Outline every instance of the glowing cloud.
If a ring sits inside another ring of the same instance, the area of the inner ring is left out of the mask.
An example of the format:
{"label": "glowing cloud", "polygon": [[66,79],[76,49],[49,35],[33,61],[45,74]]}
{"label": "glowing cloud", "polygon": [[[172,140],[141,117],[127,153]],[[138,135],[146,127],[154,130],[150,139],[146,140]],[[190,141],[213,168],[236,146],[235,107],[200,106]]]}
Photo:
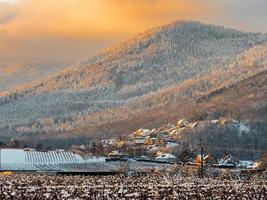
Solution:
{"label": "glowing cloud", "polygon": [[[252,22],[256,7],[265,8],[266,4],[266,0],[253,0],[253,5],[248,5],[242,10],[244,4],[242,0],[167,0],[0,0],[0,61],[6,59],[15,58],[23,60],[28,60],[42,58],[45,60],[49,58],[56,59],[63,59],[72,55],[72,59],[76,60],[89,57],[104,46],[108,46],[112,42],[117,41],[156,26],[180,19],[185,19],[198,20],[203,22],[219,24],[248,30],[244,13],[249,13],[251,7],[254,11],[250,13],[247,21],[258,27],[265,27],[257,19],[257,23]],[[267,17],[264,17],[261,22],[267,21]],[[75,49],[75,53],[69,49]]]}
{"label": "glowing cloud", "polygon": [[107,34],[130,33],[135,33],[146,29],[153,26],[162,24],[178,18],[189,18],[200,15],[202,13],[210,12],[210,10],[202,6],[198,1],[186,0],[134,0],[132,1],[118,0],[59,0],[55,1],[49,0],[22,0],[12,4],[12,11],[16,13],[19,17],[4,26],[5,32],[10,36],[40,34],[45,35],[45,34],[62,36],[95,37],[100,37]]}

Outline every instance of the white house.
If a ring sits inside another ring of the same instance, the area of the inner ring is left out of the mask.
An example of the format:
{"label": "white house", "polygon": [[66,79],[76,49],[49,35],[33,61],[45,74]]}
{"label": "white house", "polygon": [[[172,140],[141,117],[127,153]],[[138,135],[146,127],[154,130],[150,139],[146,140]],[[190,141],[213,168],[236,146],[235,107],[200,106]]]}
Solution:
{"label": "white house", "polygon": [[124,154],[120,151],[113,151],[109,153],[108,156],[111,157],[122,157]]}
{"label": "white house", "polygon": [[160,155],[156,157],[156,160],[162,162],[176,162],[177,157],[172,154],[168,153],[164,153],[160,154]]}

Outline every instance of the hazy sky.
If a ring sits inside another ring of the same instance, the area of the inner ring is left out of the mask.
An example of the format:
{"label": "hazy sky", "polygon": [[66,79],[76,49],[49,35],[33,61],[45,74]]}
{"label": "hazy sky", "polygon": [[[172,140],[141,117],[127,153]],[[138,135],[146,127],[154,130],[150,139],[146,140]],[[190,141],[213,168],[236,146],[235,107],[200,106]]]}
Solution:
{"label": "hazy sky", "polygon": [[168,23],[179,19],[194,20],[226,26],[246,31],[263,32],[267,32],[267,0],[0,0],[0,63],[31,61],[67,61],[74,62],[86,59],[95,54],[103,48],[121,40],[131,37],[136,34],[152,27]]}

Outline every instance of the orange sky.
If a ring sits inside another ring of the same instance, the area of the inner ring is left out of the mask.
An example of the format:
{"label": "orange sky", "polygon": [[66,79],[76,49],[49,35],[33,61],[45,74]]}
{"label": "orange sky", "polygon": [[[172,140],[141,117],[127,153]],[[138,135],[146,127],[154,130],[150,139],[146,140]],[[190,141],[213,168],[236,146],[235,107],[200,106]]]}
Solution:
{"label": "orange sky", "polygon": [[41,35],[48,35],[64,37],[81,37],[100,38],[107,35],[128,34],[135,33],[149,28],[158,25],[169,22],[171,19],[196,17],[205,12],[211,12],[211,9],[193,1],[187,0],[126,0],[15,0],[15,3],[8,3],[1,9],[3,14],[10,13],[11,17],[2,27],[2,31],[9,37],[15,37]]}
{"label": "orange sky", "polygon": [[[236,9],[246,1],[253,1],[251,0],[234,0],[238,3],[230,3],[230,0],[0,0],[0,65],[4,61],[53,60],[59,60],[76,61],[87,58],[93,55],[101,49],[113,43],[132,36],[149,28],[180,19],[188,19],[197,20],[208,23],[212,23],[239,28],[246,30],[254,29],[257,24],[250,22],[254,26],[249,27],[249,21],[244,21],[243,13],[251,14],[245,9],[250,9],[249,6],[242,9],[239,15]],[[259,15],[254,9],[250,16]],[[263,4],[265,0],[252,0]],[[255,31],[266,31],[259,28]]]}

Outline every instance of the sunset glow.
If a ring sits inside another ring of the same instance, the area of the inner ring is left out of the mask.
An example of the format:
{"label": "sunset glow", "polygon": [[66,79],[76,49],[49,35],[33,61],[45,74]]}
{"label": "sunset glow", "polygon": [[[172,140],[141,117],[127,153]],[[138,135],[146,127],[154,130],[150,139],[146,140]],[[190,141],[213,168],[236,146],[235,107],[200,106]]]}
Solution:
{"label": "sunset glow", "polygon": [[40,35],[47,35],[73,37],[101,37],[112,34],[116,35],[121,33],[132,34],[160,24],[168,22],[172,19],[183,18],[187,18],[198,15],[203,12],[209,12],[209,9],[201,5],[203,4],[182,0],[178,2],[171,0],[166,2],[161,0],[151,1],[147,1],[139,0],[126,2],[122,0],[113,1],[111,0],[89,0],[62,0],[54,1],[40,0],[36,1],[30,0],[22,0],[12,4],[3,3],[2,7],[3,11],[1,17],[2,21],[6,18],[7,21],[2,26],[2,31],[9,37],[26,36],[39,34]]}
{"label": "sunset glow", "polygon": [[[31,60],[32,58],[46,60],[51,57],[56,60],[63,60],[73,54],[67,50],[72,47],[78,51],[79,55],[73,55],[73,61],[77,61],[91,56],[101,49],[113,43],[132,36],[147,29],[181,19],[201,21],[207,23],[213,23],[246,30],[249,21],[241,18],[242,12],[247,10],[250,5],[248,5],[243,8],[241,3],[233,3],[232,8],[225,5],[224,1],[219,0],[211,1],[204,0],[200,1],[194,0],[136,0],[132,1],[118,0],[59,0],[55,1],[49,0],[0,0],[0,58],[3,60]],[[229,23],[229,17],[232,13],[231,9],[238,8],[239,4],[241,6],[237,13],[233,12],[236,16]],[[258,31],[264,31],[264,27],[253,24],[258,27]],[[257,0],[258,4],[267,4],[261,0]],[[251,13],[253,18],[256,13]],[[52,45],[54,50],[50,51]],[[242,2],[238,0],[235,2]]]}

